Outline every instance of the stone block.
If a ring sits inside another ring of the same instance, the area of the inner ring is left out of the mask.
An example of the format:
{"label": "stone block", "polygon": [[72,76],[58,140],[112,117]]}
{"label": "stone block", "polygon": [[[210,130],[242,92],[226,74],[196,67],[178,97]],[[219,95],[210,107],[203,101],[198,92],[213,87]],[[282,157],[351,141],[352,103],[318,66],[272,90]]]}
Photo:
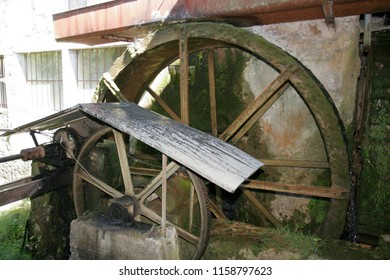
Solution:
{"label": "stone block", "polygon": [[70,243],[71,259],[76,260],[116,260],[120,259],[127,260],[179,259],[178,236],[175,227],[167,227],[165,237],[161,236],[161,229],[159,226],[137,222],[129,224],[114,224],[108,219],[100,217],[94,218],[81,217],[71,222]]}
{"label": "stone block", "polygon": [[382,250],[386,258],[390,259],[390,234],[383,234],[385,235],[380,235],[379,240],[379,246]]}

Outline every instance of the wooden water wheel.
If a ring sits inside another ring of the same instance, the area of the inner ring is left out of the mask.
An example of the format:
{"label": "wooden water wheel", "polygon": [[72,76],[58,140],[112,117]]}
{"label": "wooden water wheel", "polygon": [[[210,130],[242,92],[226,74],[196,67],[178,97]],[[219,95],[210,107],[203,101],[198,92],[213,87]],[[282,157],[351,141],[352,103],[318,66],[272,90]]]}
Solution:
{"label": "wooden water wheel", "polygon": [[[264,172],[252,177],[240,187],[242,196],[258,210],[258,215],[275,226],[284,226],[283,213],[276,213],[262,199],[261,194],[284,196],[287,201],[300,198],[320,200],[326,209],[324,216],[316,226],[315,232],[322,236],[338,238],[343,231],[349,195],[349,174],[348,157],[342,123],[330,96],[318,80],[302,65],[297,60],[281,49],[249,31],[226,24],[206,23],[189,23],[172,25],[146,37],[136,48],[130,47],[118,58],[101,83],[98,92],[98,102],[133,102],[138,103],[149,94],[168,116],[187,125],[193,126],[192,118],[195,114],[209,123],[207,131],[216,137],[242,148],[245,152],[245,141],[251,139],[260,140],[248,136],[254,129],[263,133],[264,127],[261,122],[268,112],[290,91],[294,92],[294,98],[301,100],[306,107],[312,123],[317,129],[322,155],[320,159],[283,157],[262,153],[262,149],[248,149],[247,152],[261,160],[265,165]],[[221,111],[221,104],[231,96],[218,96],[218,86],[215,68],[221,58],[216,55],[221,50],[234,50],[265,65],[275,73],[268,85],[258,89],[256,95],[245,102],[239,113],[231,115],[227,122],[220,121]],[[189,92],[191,77],[190,57],[200,53],[207,56],[208,64],[208,92],[206,96],[209,101],[208,110],[200,110],[202,106],[190,97],[195,93]],[[155,92],[152,83],[167,66],[178,70],[180,79],[176,97],[177,108],[170,104],[166,97]],[[327,178],[320,184],[302,183],[298,177],[293,180],[282,180],[292,174],[296,169],[304,172],[319,171]],[[286,172],[287,176],[267,177],[267,172],[273,168]],[[215,201],[213,209],[214,214],[218,217],[224,216]],[[310,151],[313,147],[309,146],[304,148]],[[257,143],[256,147],[262,146]]]}

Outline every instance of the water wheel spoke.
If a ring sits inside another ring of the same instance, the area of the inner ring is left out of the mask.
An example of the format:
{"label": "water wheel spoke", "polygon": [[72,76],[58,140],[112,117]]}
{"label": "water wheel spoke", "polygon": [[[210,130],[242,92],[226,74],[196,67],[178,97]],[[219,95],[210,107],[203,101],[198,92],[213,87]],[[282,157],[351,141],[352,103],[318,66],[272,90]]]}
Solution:
{"label": "water wheel spoke", "polygon": [[130,170],[131,174],[136,175],[141,175],[153,177],[158,175],[161,171],[160,169],[148,168],[134,167],[130,167]]}
{"label": "water wheel spoke", "polygon": [[123,196],[124,194],[118,191],[101,180],[99,179],[82,169],[80,169],[78,174],[79,178],[83,180],[97,188],[103,192],[114,198],[118,198]]}
{"label": "water wheel spoke", "polygon": [[[161,170],[158,175],[155,177],[153,179],[140,193],[135,195],[135,198],[143,204],[144,200],[157,190],[162,184],[162,179],[163,173]],[[180,166],[174,162],[172,162],[167,165],[166,172],[166,177],[167,179],[174,173],[178,170]]]}
{"label": "water wheel spoke", "polygon": [[295,73],[296,69],[295,67],[289,66],[285,70],[281,72],[275,80],[271,82],[255,100],[237,117],[227,129],[223,132],[219,138],[223,140],[223,141],[227,141],[236,134],[239,129],[268,101],[271,97],[275,95],[282,86],[288,81],[291,76]]}
{"label": "water wheel spoke", "polygon": [[126,148],[124,141],[123,136],[119,131],[113,130],[116,143],[116,146],[120,165],[122,177],[125,187],[125,194],[130,196],[135,194],[134,193],[134,189],[132,181],[127,155]]}
{"label": "water wheel spoke", "polygon": [[235,134],[231,139],[230,142],[234,146],[252,127],[267,111],[284,92],[290,87],[290,83],[286,83],[281,87],[268,99],[263,103],[260,107],[246,122]]}
{"label": "water wheel spoke", "polygon": [[341,199],[348,199],[349,195],[348,191],[343,189],[334,187],[330,188],[311,185],[303,185],[289,184],[277,182],[262,181],[256,180],[248,180],[246,185],[242,187],[246,189],[251,189],[273,191],[283,193],[295,194],[300,195],[316,197],[328,198]]}
{"label": "water wheel spoke", "polygon": [[217,119],[217,111],[216,98],[215,79],[215,75],[214,54],[214,49],[209,49],[208,52],[208,67],[209,83],[210,105],[210,113],[211,127],[211,131],[212,135],[216,137],[218,136]]}
{"label": "water wheel spoke", "polygon": [[188,47],[188,38],[184,27],[181,31],[179,43],[179,48],[180,70],[180,104],[181,122],[187,125],[190,123],[189,108],[189,90],[188,92],[189,86],[189,70]]}
{"label": "water wheel spoke", "polygon": [[171,118],[177,121],[180,121],[180,117],[173,111],[159,95],[153,90],[149,87],[146,88],[146,89],[149,93],[156,101],[168,114]]}
{"label": "water wheel spoke", "polygon": [[329,162],[327,161],[317,161],[301,160],[271,159],[260,159],[261,162],[263,162],[265,166],[287,167],[302,168],[325,169],[329,169]]}
{"label": "water wheel spoke", "polygon": [[280,221],[261,203],[256,197],[253,193],[246,189],[242,189],[243,193],[253,204],[275,227],[282,227],[282,225]]}
{"label": "water wheel spoke", "polygon": [[218,219],[227,219],[226,215],[223,212],[211,199],[210,201],[210,210],[214,216]]}
{"label": "water wheel spoke", "polygon": [[[199,237],[180,227],[172,223],[168,220],[167,219],[166,224],[167,226],[171,226],[175,227],[177,232],[180,237],[189,242],[193,245],[196,246],[199,242]],[[161,216],[160,216],[152,210],[143,205],[139,208],[139,213],[142,217],[143,216],[157,224],[161,224]]]}

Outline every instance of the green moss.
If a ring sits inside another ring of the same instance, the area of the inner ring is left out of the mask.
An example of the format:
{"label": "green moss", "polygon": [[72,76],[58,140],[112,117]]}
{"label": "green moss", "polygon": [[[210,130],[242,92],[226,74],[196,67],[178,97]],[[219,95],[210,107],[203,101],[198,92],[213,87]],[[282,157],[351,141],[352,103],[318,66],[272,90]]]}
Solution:
{"label": "green moss", "polygon": [[[363,147],[362,151],[364,168],[362,174],[362,190],[360,194],[360,198],[362,211],[365,216],[370,216],[370,223],[373,225],[390,229],[390,203],[389,205],[390,197],[390,149],[388,145],[384,143],[380,144],[373,141]],[[382,132],[374,131],[370,134],[374,134],[379,138],[383,137]]]}
{"label": "green moss", "polygon": [[[221,132],[242,112],[245,106],[240,96],[241,90],[241,76],[248,57],[236,50],[228,49],[224,49],[220,51],[216,51],[215,66],[215,78],[217,106],[218,130]],[[189,60],[190,69],[189,88],[190,120],[191,126],[206,132],[211,132],[210,103],[208,72],[207,52],[201,51],[190,55]],[[175,113],[180,116],[180,76],[179,71],[170,71],[170,83],[165,87],[160,96]],[[163,115],[168,116],[164,109],[156,101],[148,108]],[[179,66],[170,66],[174,68]]]}
{"label": "green moss", "polygon": [[372,78],[370,102],[364,137],[361,149],[362,153],[362,168],[359,198],[359,223],[373,228],[372,232],[374,235],[379,227],[382,231],[390,231],[390,145],[390,84],[390,58],[388,54],[388,49],[390,46],[390,37],[388,33],[378,33],[375,38],[373,47]]}
{"label": "green moss", "polygon": [[328,210],[329,206],[329,201],[327,200],[316,199],[312,199],[309,203],[308,207],[309,209],[310,216],[315,223],[319,225],[325,220],[326,214]]}
{"label": "green moss", "polygon": [[[330,203],[328,199],[314,198],[312,199],[311,199],[308,205],[309,212],[312,222],[311,224],[316,224],[314,225],[319,226],[323,221],[324,223],[325,219],[327,212],[329,208],[329,203]],[[314,183],[313,181],[313,184],[317,186],[329,187],[330,185],[330,177],[329,170],[324,170],[323,172],[318,175]]]}

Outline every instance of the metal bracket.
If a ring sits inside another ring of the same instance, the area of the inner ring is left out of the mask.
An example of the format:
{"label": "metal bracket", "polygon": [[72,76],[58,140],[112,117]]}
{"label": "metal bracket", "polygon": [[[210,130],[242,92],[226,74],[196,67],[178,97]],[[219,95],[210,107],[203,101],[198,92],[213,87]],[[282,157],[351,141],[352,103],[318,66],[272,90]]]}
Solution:
{"label": "metal bracket", "polygon": [[32,138],[36,147],[40,146],[39,145],[39,144],[35,135],[36,131],[32,130],[30,131],[30,135]]}
{"label": "metal bracket", "polygon": [[325,21],[328,27],[335,27],[335,19],[333,9],[333,1],[331,0],[323,0],[322,3],[323,10],[325,19]]}

